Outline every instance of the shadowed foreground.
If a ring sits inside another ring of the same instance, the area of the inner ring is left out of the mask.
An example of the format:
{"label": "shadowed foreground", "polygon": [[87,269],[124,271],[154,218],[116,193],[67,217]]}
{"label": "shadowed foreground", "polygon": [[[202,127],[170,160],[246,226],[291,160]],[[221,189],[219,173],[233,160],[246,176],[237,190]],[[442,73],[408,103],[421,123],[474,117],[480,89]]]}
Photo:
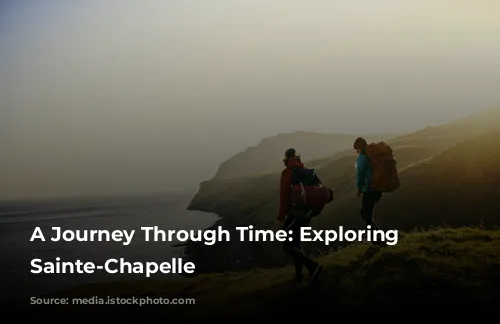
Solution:
{"label": "shadowed foreground", "polygon": [[154,318],[171,322],[175,320],[183,321],[219,319],[256,320],[276,319],[289,320],[308,315],[334,318],[365,319],[382,317],[386,320],[402,318],[429,320],[438,318],[449,319],[462,319],[466,316],[475,319],[499,315],[500,295],[500,232],[471,228],[452,229],[442,228],[427,232],[417,232],[404,235],[396,246],[378,250],[362,244],[323,256],[321,260],[325,267],[320,284],[313,286],[302,285],[294,287],[290,282],[291,268],[256,270],[250,272],[204,275],[175,282],[163,281],[151,281],[89,285],[75,288],[53,295],[59,297],[85,297],[100,296],[185,298],[195,298],[196,305],[109,306],[105,305],[61,306],[24,306],[25,309],[11,308],[18,319],[28,316],[75,319],[86,317],[100,318],[123,317],[141,319]]}

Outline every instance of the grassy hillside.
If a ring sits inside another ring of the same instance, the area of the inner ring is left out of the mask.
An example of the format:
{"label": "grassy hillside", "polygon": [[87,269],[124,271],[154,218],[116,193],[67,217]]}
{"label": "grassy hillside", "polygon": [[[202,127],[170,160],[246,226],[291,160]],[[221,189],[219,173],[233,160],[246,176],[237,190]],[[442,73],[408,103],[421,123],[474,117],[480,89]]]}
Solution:
{"label": "grassy hillside", "polygon": [[[500,185],[500,177],[496,176],[495,165],[500,165],[500,157],[495,140],[500,129],[500,110],[490,110],[449,124],[436,127],[429,127],[418,132],[398,137],[388,141],[394,148],[403,185],[397,192],[387,195],[377,210],[378,220],[381,226],[410,229],[416,226],[425,227],[446,223],[456,225],[477,224],[482,221],[490,224],[498,222],[499,201],[493,198],[496,187]],[[219,213],[224,219],[219,223],[228,229],[238,224],[250,224],[263,228],[272,227],[277,209],[279,172],[259,176],[215,180],[202,183],[199,191],[188,208]],[[364,226],[359,216],[359,199],[354,195],[355,181],[355,154],[351,151],[338,152],[334,160],[323,159],[316,163],[318,173],[322,180],[335,191],[336,201],[327,207],[323,213],[314,223],[315,227],[328,228],[339,226],[356,227]],[[189,244],[187,253],[202,260],[206,271],[223,270],[240,270],[250,268],[256,264],[263,267],[281,264],[286,262],[279,246],[273,246],[232,242],[209,248],[195,244]]]}
{"label": "grassy hillside", "polygon": [[[245,150],[222,163],[213,179],[220,179],[263,174],[279,171],[282,166],[281,160],[286,149],[293,147],[308,161],[323,157],[332,155],[337,152],[350,147],[356,136],[345,134],[328,134],[302,131],[300,132],[287,133],[263,139],[258,145],[248,148]],[[393,137],[393,134],[380,134],[376,135],[365,135],[378,139],[385,139]]]}
{"label": "grassy hillside", "polygon": [[[465,141],[429,159],[413,165],[402,170],[400,174],[402,186],[397,192],[386,195],[377,210],[378,219],[380,224],[405,230],[415,227],[424,227],[446,223],[455,226],[460,226],[481,222],[488,226],[492,226],[500,222],[500,200],[493,198],[500,183],[500,153],[498,141],[500,134],[500,128],[496,131],[492,131]],[[334,219],[324,219],[326,227],[335,224],[342,224],[348,226],[357,226],[349,211],[355,210],[359,203],[358,198],[351,195],[341,203],[335,204],[329,211],[329,215]]]}
{"label": "grassy hillside", "polygon": [[[433,157],[463,141],[496,129],[500,129],[500,109],[494,109],[451,123],[436,127],[429,127],[417,132],[387,140],[394,149],[400,170]],[[278,187],[279,171],[257,176],[247,176],[228,179],[215,179],[201,183],[200,188],[188,208],[211,212],[216,212],[226,216],[226,210],[232,212],[233,208],[243,210],[248,214],[256,212],[255,208],[249,208],[241,206],[234,206],[237,202],[241,205],[247,204],[251,207],[275,204]],[[351,148],[352,141],[346,151],[342,151],[329,158],[322,158],[307,162],[307,166],[316,168],[323,181],[335,189],[336,195],[340,196],[353,188],[354,184],[354,170],[355,154]],[[264,204],[258,203],[266,196]],[[375,140],[369,137],[370,142]],[[282,154],[281,150],[278,154]]]}
{"label": "grassy hillside", "polygon": [[31,307],[27,313],[17,307],[9,308],[18,320],[24,315],[42,318],[42,310],[47,318],[57,313],[58,318],[83,318],[87,315],[103,318],[107,315],[132,319],[192,322],[212,320],[216,318],[229,320],[262,321],[272,319],[293,320],[303,316],[355,319],[372,319],[375,313],[390,319],[455,320],[469,317],[475,320],[490,318],[500,315],[498,305],[500,301],[500,232],[474,228],[463,228],[457,229],[441,228],[425,232],[415,232],[401,236],[397,245],[376,250],[363,243],[319,258],[325,267],[321,280],[317,286],[294,285],[290,282],[291,268],[256,270],[247,272],[204,275],[179,281],[144,281],[124,283],[94,284],[72,289],[53,295],[57,297],[88,297],[99,296],[185,298],[195,298],[195,305],[169,306],[83,306],[77,307],[65,306],[58,309]]}

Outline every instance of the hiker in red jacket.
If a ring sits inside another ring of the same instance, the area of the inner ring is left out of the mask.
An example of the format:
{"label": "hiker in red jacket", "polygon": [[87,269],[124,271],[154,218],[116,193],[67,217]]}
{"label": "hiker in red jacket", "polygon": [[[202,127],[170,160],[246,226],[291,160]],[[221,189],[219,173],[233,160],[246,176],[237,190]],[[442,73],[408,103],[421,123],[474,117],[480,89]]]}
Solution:
{"label": "hiker in red jacket", "polygon": [[301,248],[300,231],[301,227],[308,227],[313,213],[318,213],[322,211],[303,210],[305,209],[298,210],[291,207],[291,195],[293,168],[304,168],[304,165],[294,149],[288,149],[285,153],[285,157],[283,160],[285,167],[281,174],[280,187],[280,197],[279,210],[276,222],[278,229],[286,230],[287,232],[292,231],[289,235],[293,241],[286,240],[283,245],[284,252],[291,256],[294,260],[295,272],[295,279],[300,283],[303,279],[303,267],[305,266],[309,273],[309,283],[314,282],[323,269],[322,265],[308,257]]}

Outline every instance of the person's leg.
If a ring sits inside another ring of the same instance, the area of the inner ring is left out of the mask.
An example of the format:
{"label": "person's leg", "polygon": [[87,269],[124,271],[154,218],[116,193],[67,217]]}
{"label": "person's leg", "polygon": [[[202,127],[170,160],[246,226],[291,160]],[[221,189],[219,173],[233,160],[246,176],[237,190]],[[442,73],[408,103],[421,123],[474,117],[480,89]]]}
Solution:
{"label": "person's leg", "polygon": [[[375,219],[375,209],[377,205],[380,201],[383,195],[383,193],[379,191],[374,191],[372,195],[373,206],[371,214],[371,218],[373,226],[375,229],[380,230],[380,228],[376,222]],[[381,246],[386,246],[386,242],[382,240],[383,241],[379,241],[375,242],[376,245]]]}
{"label": "person's leg", "polygon": [[380,229],[380,228],[376,222],[375,219],[375,210],[376,206],[380,201],[382,197],[383,193],[379,191],[372,191],[371,196],[372,194],[371,200],[372,198],[372,206],[370,217],[373,225],[372,227],[378,230]]}
{"label": "person's leg", "polygon": [[300,249],[301,254],[300,258],[303,265],[308,269],[309,275],[309,283],[316,281],[319,275],[323,269],[322,265],[316,261],[308,257],[305,253],[302,248],[302,243],[300,240],[300,232],[302,227],[310,227],[311,216],[310,218],[311,213],[309,210],[306,217],[302,219],[297,222],[297,227],[295,231],[293,231],[297,233],[296,239],[298,243],[297,253]]}
{"label": "person's leg", "polygon": [[295,279],[298,281],[302,281],[303,277],[303,263],[300,257],[297,257],[296,248],[301,249],[300,240],[297,244],[297,237],[301,238],[300,237],[300,233],[296,233],[295,228],[297,227],[295,218],[290,215],[285,219],[283,229],[287,232],[291,230],[294,232],[292,234],[288,234],[288,238],[292,238],[292,242],[288,239],[283,242],[283,251],[287,254],[293,259],[293,263],[295,268]]}
{"label": "person's leg", "polygon": [[361,217],[362,217],[366,224],[372,226],[370,227],[374,230],[378,229],[377,225],[373,220],[373,213],[375,205],[375,201],[373,192],[367,192],[362,194],[362,206],[360,212]]}
{"label": "person's leg", "polygon": [[303,272],[304,264],[302,256],[304,253],[302,249],[301,243],[300,240],[300,233],[296,234],[296,230],[290,237],[294,240],[290,242],[290,248],[291,250],[289,254],[291,255],[294,261],[293,262],[295,269],[295,279],[300,282],[303,280]]}
{"label": "person's leg", "polygon": [[302,270],[304,265],[310,274],[310,278],[314,279],[319,273],[321,269],[319,269],[319,263],[318,263],[307,256],[303,251],[300,236],[301,227],[307,226],[309,225],[309,221],[303,219],[299,219],[296,215],[293,222],[291,221],[283,227],[287,232],[291,230],[293,232],[288,234],[288,238],[292,238],[292,241],[287,240],[284,243],[285,252],[293,258],[296,271],[296,277],[301,280],[302,276]]}
{"label": "person's leg", "polygon": [[[383,194],[379,191],[371,191],[363,194],[362,202],[361,215],[365,221],[367,225],[370,225],[372,230],[380,230],[380,228],[374,219],[374,213],[375,207],[381,199]],[[386,244],[382,241],[373,241],[372,244],[374,245],[383,246]]]}

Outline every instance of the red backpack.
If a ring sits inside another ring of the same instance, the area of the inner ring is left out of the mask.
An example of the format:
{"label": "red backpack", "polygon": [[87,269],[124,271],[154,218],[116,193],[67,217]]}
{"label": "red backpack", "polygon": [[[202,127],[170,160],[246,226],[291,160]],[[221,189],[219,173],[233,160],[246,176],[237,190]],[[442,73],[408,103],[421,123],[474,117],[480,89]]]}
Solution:
{"label": "red backpack", "polygon": [[397,190],[400,186],[400,180],[398,172],[397,165],[392,148],[389,145],[382,141],[383,142],[373,143],[369,144],[366,149],[366,154],[370,157],[373,168],[373,171],[371,187],[376,190],[386,193]]}
{"label": "red backpack", "polygon": [[320,209],[334,200],[334,195],[332,190],[324,186],[314,171],[314,169],[302,168],[294,168],[292,175],[292,190],[291,199],[292,205],[296,207],[316,209]]}

